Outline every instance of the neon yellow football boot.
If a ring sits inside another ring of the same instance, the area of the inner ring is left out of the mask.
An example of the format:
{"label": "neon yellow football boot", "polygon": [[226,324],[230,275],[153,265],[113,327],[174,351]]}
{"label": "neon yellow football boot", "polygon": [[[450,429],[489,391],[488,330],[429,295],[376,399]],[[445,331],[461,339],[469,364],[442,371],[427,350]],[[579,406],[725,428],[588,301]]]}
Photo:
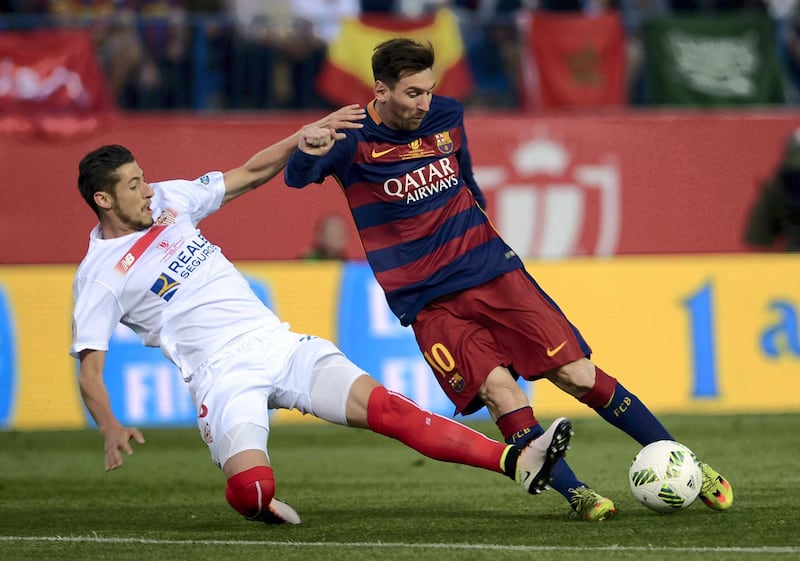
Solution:
{"label": "neon yellow football boot", "polygon": [[610,499],[601,495],[585,485],[574,489],[568,489],[572,496],[569,500],[574,516],[586,521],[603,521],[616,515],[617,511],[614,502]]}
{"label": "neon yellow football boot", "polygon": [[733,490],[730,484],[726,479],[707,464],[703,462],[701,465],[703,480],[699,497],[706,506],[714,510],[721,511],[729,509],[732,505],[734,500]]}

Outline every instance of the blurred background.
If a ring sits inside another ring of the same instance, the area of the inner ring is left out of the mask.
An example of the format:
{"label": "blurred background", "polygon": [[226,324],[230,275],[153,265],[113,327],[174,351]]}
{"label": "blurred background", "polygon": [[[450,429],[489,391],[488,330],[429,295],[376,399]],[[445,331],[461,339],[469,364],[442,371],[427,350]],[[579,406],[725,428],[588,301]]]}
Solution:
{"label": "blurred background", "polygon": [[[132,150],[150,181],[194,177],[242,164],[251,154],[339,106],[372,100],[371,52],[376,43],[400,34],[431,42],[436,50],[437,93],[462,100],[477,180],[485,192],[490,219],[594,347],[598,364],[620,376],[658,412],[800,411],[800,265],[800,8],[798,0],[93,0],[0,0],[0,429],[79,428],[91,424],[77,396],[75,363],[66,355],[70,340],[71,281],[96,219],[76,193],[77,162],[99,144],[122,143]],[[203,223],[203,232],[247,273],[257,294],[297,330],[330,338],[370,373],[433,411],[452,414],[409,333],[391,315],[365,263],[344,199],[333,180],[302,190],[287,189],[279,178]],[[172,365],[121,326],[112,342],[106,374],[113,403],[123,421],[142,426],[193,426],[196,414]],[[581,414],[583,409],[547,387],[529,388],[539,415]]]}

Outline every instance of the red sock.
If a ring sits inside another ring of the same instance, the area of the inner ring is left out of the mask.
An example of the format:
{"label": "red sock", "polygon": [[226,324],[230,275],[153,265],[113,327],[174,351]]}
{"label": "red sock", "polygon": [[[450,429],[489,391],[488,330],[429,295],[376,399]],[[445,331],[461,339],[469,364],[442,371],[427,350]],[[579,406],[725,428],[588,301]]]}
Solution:
{"label": "red sock", "polygon": [[506,442],[513,444],[522,446],[532,438],[538,436],[544,431],[533,431],[539,424],[533,413],[532,407],[526,406],[505,414],[499,417],[496,422]]}
{"label": "red sock", "polygon": [[266,511],[275,493],[274,476],[272,468],[267,466],[256,466],[234,475],[227,480],[226,499],[235,510],[247,518],[254,518]]}
{"label": "red sock", "polygon": [[402,395],[389,391],[383,387],[377,387],[371,392],[368,403],[367,416],[370,429],[377,433],[394,438],[426,456],[436,460],[462,464],[481,468],[504,474],[504,458],[507,446],[454,421],[420,409],[417,405]]}
{"label": "red sock", "polygon": [[598,367],[595,367],[595,382],[593,387],[585,394],[579,398],[579,401],[586,404],[590,407],[596,409],[604,407],[608,405],[612,399],[617,385],[617,381],[614,377],[610,376]]}

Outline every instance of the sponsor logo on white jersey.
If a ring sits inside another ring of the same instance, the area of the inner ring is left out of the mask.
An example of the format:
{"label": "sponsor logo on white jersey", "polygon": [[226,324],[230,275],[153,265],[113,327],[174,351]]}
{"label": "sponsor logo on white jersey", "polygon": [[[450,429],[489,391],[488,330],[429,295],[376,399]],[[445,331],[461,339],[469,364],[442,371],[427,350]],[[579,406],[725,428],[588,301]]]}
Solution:
{"label": "sponsor logo on white jersey", "polygon": [[155,294],[166,301],[168,301],[172,298],[179,287],[180,283],[176,281],[167,275],[162,273],[152,286],[150,290]]}
{"label": "sponsor logo on white jersey", "polygon": [[194,238],[174,244],[175,249],[179,249],[167,266],[168,270],[181,278],[186,279],[212,255],[219,250],[219,247],[211,244],[202,234],[198,233]]}

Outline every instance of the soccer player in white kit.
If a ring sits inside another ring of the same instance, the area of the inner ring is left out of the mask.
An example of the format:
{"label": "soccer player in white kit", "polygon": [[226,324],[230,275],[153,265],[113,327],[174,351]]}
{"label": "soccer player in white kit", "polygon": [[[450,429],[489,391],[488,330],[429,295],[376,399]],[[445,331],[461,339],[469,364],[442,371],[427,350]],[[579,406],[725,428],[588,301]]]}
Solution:
{"label": "soccer player in white kit", "polygon": [[[79,384],[82,398],[104,438],[106,471],[122,466],[122,453],[132,454],[131,439],[142,445],[145,439],[137,428],[123,426],[114,415],[103,379],[105,357],[113,330],[120,322],[134,330],[145,345],[158,347],[179,369],[197,409],[199,430],[208,447],[212,458],[227,478],[226,497],[232,508],[249,519],[272,523],[300,523],[300,518],[291,507],[275,499],[275,481],[268,454],[269,408],[295,409],[333,423],[367,429],[394,438],[433,459],[470,465],[505,474],[514,479],[533,495],[546,490],[553,464],[566,453],[572,430],[567,418],[556,419],[546,433],[521,449],[495,441],[452,420],[424,411],[402,395],[389,391],[346,358],[331,341],[294,332],[257,298],[246,280],[219,249],[196,228],[198,223],[233,199],[265,183],[281,171],[299,139],[300,131],[253,155],[245,164],[224,173],[210,172],[193,181],[173,180],[149,184],[133,155],[124,146],[107,145],[90,152],[80,161],[78,184],[81,195],[98,216],[99,224],[91,231],[88,251],[76,272],[74,282],[73,339],[69,353],[80,360]],[[365,111],[356,104],[339,109],[309,127],[328,127],[331,137],[319,142],[334,142],[345,137],[344,129],[359,127]]]}

